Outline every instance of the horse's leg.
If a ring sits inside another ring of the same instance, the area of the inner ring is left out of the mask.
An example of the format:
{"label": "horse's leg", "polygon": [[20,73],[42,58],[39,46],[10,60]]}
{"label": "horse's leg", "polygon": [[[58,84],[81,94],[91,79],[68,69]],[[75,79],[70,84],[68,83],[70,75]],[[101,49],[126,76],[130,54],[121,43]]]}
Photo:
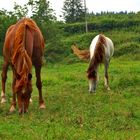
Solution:
{"label": "horse's leg", "polygon": [[110,90],[109,83],[108,70],[109,65],[109,61],[106,61],[104,65],[105,65],[105,71],[104,84],[106,89],[109,90]]}
{"label": "horse's leg", "polygon": [[44,101],[42,95],[42,88],[41,75],[41,65],[39,66],[40,65],[35,65],[36,81],[36,85],[38,89],[39,95],[39,107],[42,109],[46,108],[45,107]]}
{"label": "horse's leg", "polygon": [[13,94],[11,106],[9,111],[12,112],[13,112],[17,109],[15,109],[16,105],[16,94],[14,88],[16,82],[16,78],[14,72],[13,73],[13,79],[12,88]]}
{"label": "horse's leg", "polygon": [[2,86],[1,99],[1,103],[5,103],[6,102],[5,89],[5,85],[7,77],[7,72],[9,64],[7,61],[4,61],[4,62],[2,70],[2,75],[1,73],[2,79]]}

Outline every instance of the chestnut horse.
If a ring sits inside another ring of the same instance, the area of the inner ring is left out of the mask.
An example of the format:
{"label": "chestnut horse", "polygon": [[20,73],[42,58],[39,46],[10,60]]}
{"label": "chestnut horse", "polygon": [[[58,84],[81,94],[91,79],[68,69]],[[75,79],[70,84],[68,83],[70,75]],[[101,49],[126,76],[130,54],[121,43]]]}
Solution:
{"label": "chestnut horse", "polygon": [[24,18],[20,20],[15,24],[10,26],[7,31],[6,34],[4,46],[3,50],[4,62],[2,72],[2,82],[1,103],[3,103],[6,101],[5,92],[5,87],[7,76],[8,67],[9,65],[12,67],[13,75],[13,81],[12,86],[13,96],[11,105],[10,109],[10,113],[14,111],[16,106],[16,94],[17,96],[19,113],[24,113],[28,111],[29,101],[31,97],[32,89],[32,85],[31,81],[32,77],[31,71],[32,69],[32,65],[34,65],[36,74],[36,85],[38,89],[39,93],[39,102],[40,108],[45,108],[44,99],[43,101],[42,92],[42,88],[41,77],[40,73],[41,73],[42,60],[44,49],[44,40],[41,31],[33,20],[28,18]]}
{"label": "chestnut horse", "polygon": [[90,60],[89,65],[87,72],[88,77],[89,81],[89,92],[94,92],[96,91],[97,79],[97,73],[99,64],[103,63],[105,67],[105,81],[104,83],[107,90],[110,90],[109,86],[108,71],[109,64],[110,60],[113,55],[114,51],[114,46],[112,40],[105,36],[101,34],[99,34],[93,39],[91,43],[90,48],[89,50],[79,50],[74,44],[72,47],[74,54],[76,54],[79,58],[84,59],[88,59]]}

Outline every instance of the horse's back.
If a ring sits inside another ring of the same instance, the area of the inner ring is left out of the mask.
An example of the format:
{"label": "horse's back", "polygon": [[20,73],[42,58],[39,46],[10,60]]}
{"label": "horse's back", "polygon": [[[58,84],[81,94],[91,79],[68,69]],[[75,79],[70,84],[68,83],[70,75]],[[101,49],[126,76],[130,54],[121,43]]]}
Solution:
{"label": "horse's back", "polygon": [[33,59],[40,59],[38,58],[43,56],[44,48],[44,41],[43,36],[39,28],[35,22],[32,19],[26,18],[24,19],[23,19],[26,25],[26,41],[25,41],[26,43],[25,48],[29,56]]}
{"label": "horse's back", "polygon": [[[111,57],[113,56],[114,51],[114,47],[113,43],[111,39],[101,34],[100,34],[96,36],[95,36],[92,41],[90,45],[90,60],[94,55],[95,49],[98,41],[100,40],[98,39],[102,39],[102,42],[105,43],[101,46],[105,48],[105,52],[106,54],[105,55],[110,58]],[[106,42],[103,41],[104,39],[105,41]]]}

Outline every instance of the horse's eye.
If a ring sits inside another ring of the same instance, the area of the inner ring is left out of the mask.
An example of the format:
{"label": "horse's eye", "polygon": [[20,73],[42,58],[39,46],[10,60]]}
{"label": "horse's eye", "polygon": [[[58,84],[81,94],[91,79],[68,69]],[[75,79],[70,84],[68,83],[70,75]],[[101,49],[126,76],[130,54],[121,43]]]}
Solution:
{"label": "horse's eye", "polygon": [[32,78],[32,74],[30,72],[28,75],[28,80],[31,80]]}
{"label": "horse's eye", "polygon": [[16,74],[17,81],[18,80],[20,80],[21,76],[18,74]]}
{"label": "horse's eye", "polygon": [[95,78],[96,76],[96,72],[94,70],[93,75]]}

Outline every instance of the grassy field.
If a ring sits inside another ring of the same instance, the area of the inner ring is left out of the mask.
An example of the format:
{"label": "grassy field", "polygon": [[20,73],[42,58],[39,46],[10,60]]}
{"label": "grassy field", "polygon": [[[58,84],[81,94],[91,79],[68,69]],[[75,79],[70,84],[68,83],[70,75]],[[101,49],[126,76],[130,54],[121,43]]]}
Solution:
{"label": "grassy field", "polygon": [[[10,102],[12,95],[11,89],[12,73],[11,71],[8,72],[7,89],[6,87],[7,97],[7,103],[3,105],[0,105],[0,139],[15,140],[20,140],[24,139],[29,140],[94,140],[140,140],[140,61],[125,61],[114,59],[111,62],[109,71],[110,77],[110,86],[112,90],[108,92],[104,89],[103,82],[103,66],[101,66],[100,71],[100,80],[98,85],[96,94],[88,94],[88,82],[86,76],[86,70],[89,63],[83,63],[81,62],[73,64],[52,64],[44,65],[42,71],[43,91],[44,99],[45,97],[46,109],[44,110],[39,110],[38,105],[38,94],[37,90],[35,86],[35,78],[33,75],[33,91],[32,95],[33,101],[29,108],[29,113],[22,116],[18,115],[18,111],[10,115],[8,112],[10,106]],[[34,70],[33,73],[34,76]]]}

